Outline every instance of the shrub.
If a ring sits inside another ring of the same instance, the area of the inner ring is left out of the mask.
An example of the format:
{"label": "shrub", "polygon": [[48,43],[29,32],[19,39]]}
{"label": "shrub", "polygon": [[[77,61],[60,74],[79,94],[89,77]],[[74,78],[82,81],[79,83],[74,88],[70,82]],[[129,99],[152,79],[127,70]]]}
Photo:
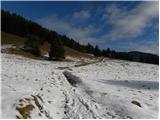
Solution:
{"label": "shrub", "polygon": [[56,39],[56,41],[55,39],[53,43],[51,43],[51,46],[49,54],[49,59],[53,59],[58,60],[65,59],[65,51],[63,46],[60,40],[61,39]]}
{"label": "shrub", "polygon": [[94,53],[93,53],[95,57],[100,57],[101,56],[101,52],[98,46],[96,44],[94,51]]}
{"label": "shrub", "polygon": [[27,51],[29,51],[35,55],[38,56],[40,55],[40,51],[39,47],[41,43],[39,37],[38,37],[34,35],[28,35],[28,39],[25,41],[24,45],[24,49]]}

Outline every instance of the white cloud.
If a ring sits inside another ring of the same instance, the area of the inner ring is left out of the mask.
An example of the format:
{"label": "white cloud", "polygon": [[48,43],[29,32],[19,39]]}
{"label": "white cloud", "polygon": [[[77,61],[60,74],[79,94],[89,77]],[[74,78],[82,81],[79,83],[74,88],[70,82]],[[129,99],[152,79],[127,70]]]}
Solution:
{"label": "white cloud", "polygon": [[[127,11],[126,9],[118,7],[115,3],[110,6],[106,7],[105,11],[107,12],[103,15],[103,21],[109,23],[112,27],[108,29],[111,29],[109,33],[103,34],[97,38],[94,37],[96,33],[101,31],[105,25],[106,24],[102,23],[104,26],[98,28],[93,25],[97,25],[93,23],[89,25],[82,27],[82,25],[80,24],[75,24],[76,21],[81,20],[86,20],[90,17],[92,16],[89,11],[85,12],[88,10],[82,10],[78,12],[74,12],[74,13],[67,16],[61,16],[61,18],[55,15],[53,15],[41,18],[36,21],[41,24],[43,26],[51,30],[54,30],[61,34],[64,34],[73,39],[80,42],[80,43],[85,44],[89,42],[93,44],[94,45],[98,44],[103,46],[103,44],[107,44],[106,40],[118,40],[137,37],[137,36],[142,34],[146,29],[150,29],[147,27],[153,27],[157,29],[157,27],[153,24],[149,24],[151,20],[158,17],[158,3],[156,2],[141,2],[141,3],[137,5],[132,9]],[[130,50],[137,50],[137,51],[153,53],[158,54],[158,43],[150,43],[146,40],[147,44],[134,43],[130,43],[132,44],[127,46],[122,46],[127,49],[126,50],[130,48]],[[97,9],[101,14],[104,13],[103,8],[104,7],[99,7],[99,9]],[[117,48],[123,47],[121,46],[117,46]],[[68,18],[66,17],[70,18],[72,19],[66,19]],[[126,43],[127,43],[131,41],[127,41]],[[82,17],[80,18],[77,17]]]}
{"label": "white cloud", "polygon": [[53,16],[49,16],[41,18],[37,20],[36,21],[44,27],[48,28],[48,29],[57,31],[59,33],[64,34],[71,38],[72,38],[77,41],[78,41],[83,44],[85,44],[89,42],[93,44],[97,44],[99,41],[99,40],[93,37],[92,38],[92,34],[93,34],[98,31],[98,29],[91,25],[89,25],[85,27],[82,28],[82,27],[73,26],[72,24],[68,22],[63,19],[61,19],[55,15],[51,15]]}
{"label": "white cloud", "polygon": [[91,15],[89,11],[87,10],[80,10],[82,11],[74,12],[73,14],[73,18],[77,19],[78,20],[85,20],[91,17]]}
{"label": "white cloud", "polygon": [[120,8],[115,4],[112,5],[106,8],[106,13],[103,15],[102,19],[105,19],[108,23],[112,25],[112,30],[107,34],[109,35],[105,36],[113,40],[117,40],[134,37],[138,37],[137,36],[142,34],[145,30],[148,25],[148,24],[152,19],[157,17],[158,18],[159,13],[159,9],[158,2],[153,2],[149,1],[151,2],[143,2],[135,7],[135,8],[128,11],[125,10],[127,9]]}

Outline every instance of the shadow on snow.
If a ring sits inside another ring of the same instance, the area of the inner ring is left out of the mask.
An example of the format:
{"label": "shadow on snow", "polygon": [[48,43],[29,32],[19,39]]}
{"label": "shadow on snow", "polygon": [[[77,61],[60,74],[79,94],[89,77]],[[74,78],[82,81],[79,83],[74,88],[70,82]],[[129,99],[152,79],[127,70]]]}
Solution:
{"label": "shadow on snow", "polygon": [[143,89],[154,90],[158,90],[159,88],[159,82],[151,81],[136,80],[100,80],[98,81],[106,84],[116,85],[119,86],[123,86],[135,89]]}

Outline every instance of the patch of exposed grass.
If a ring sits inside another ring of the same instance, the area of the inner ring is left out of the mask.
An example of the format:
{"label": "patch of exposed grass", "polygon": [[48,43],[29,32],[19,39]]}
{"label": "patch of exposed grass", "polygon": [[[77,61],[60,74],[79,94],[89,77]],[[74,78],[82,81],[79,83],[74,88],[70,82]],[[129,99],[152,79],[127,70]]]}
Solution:
{"label": "patch of exposed grass", "polygon": [[[25,98],[19,100],[19,104],[17,105],[15,109],[19,112],[20,115],[16,115],[16,118],[21,119],[26,119],[31,118],[31,113],[33,109],[37,109],[37,107],[39,111],[38,114],[40,116],[42,116],[42,114],[46,116],[46,117],[50,119],[51,118],[49,114],[43,107],[39,102],[41,102],[38,100],[41,100],[43,102],[42,98],[38,95],[34,96],[35,95],[31,95],[31,97]],[[39,98],[41,99],[38,99]]]}
{"label": "patch of exposed grass", "polygon": [[48,42],[44,42],[42,46],[40,46],[40,51],[41,49],[42,54],[48,54],[48,53],[50,50],[50,44]]}
{"label": "patch of exposed grass", "polygon": [[[30,116],[32,109],[33,111],[34,106],[30,104],[31,105],[27,105],[24,107],[16,107],[16,110],[22,115],[22,119],[26,119],[32,117]],[[20,117],[18,116],[16,117],[20,119]]]}
{"label": "patch of exposed grass", "polygon": [[92,58],[92,56],[86,53],[83,53],[73,49],[66,46],[64,47],[66,55],[78,58],[83,57],[88,58]]}
{"label": "patch of exposed grass", "polygon": [[24,43],[26,39],[26,38],[15,35],[9,33],[3,32],[1,32],[1,45],[9,44],[13,44],[17,45],[20,44],[24,44]]}
{"label": "patch of exposed grass", "polygon": [[38,59],[38,57],[34,56],[32,53],[24,51],[20,49],[16,48],[8,48],[4,50],[1,50],[2,53],[14,54],[22,56],[33,59]]}
{"label": "patch of exposed grass", "polygon": [[97,63],[102,61],[104,59],[102,58],[101,58],[97,60],[92,62],[86,62],[84,61],[80,64],[75,65],[75,67],[79,67],[86,66],[88,65]]}

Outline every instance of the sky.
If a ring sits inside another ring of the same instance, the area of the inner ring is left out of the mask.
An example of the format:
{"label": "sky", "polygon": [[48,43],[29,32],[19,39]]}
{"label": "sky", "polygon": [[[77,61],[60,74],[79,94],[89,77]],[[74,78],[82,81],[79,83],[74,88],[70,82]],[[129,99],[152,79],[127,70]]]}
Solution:
{"label": "sky", "polygon": [[50,1],[36,1],[38,2],[30,1],[11,1],[4,1],[0,3],[2,9],[10,11],[11,13],[15,13],[33,21],[38,23],[44,27],[57,32],[63,35],[67,35],[68,37],[72,38],[82,44],[87,44],[88,42],[95,46],[96,44],[102,49],[108,48],[113,49],[117,51],[137,51],[151,53],[155,54],[159,54],[159,5],[158,1],[113,1],[100,1],[102,2],[94,1],[84,1],[76,2],[72,1],[68,2],[60,1],[62,2]]}

